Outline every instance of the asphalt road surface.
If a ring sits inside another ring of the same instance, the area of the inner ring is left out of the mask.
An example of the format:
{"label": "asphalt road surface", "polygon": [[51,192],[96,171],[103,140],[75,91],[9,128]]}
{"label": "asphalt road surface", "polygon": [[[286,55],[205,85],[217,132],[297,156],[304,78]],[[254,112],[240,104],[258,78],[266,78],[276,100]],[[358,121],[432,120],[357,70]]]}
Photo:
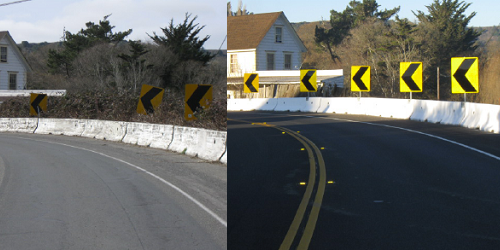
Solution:
{"label": "asphalt road surface", "polygon": [[228,112],[228,131],[230,139],[227,144],[230,149],[228,176],[228,249],[475,249],[500,249],[500,135],[459,127],[375,117],[328,114],[261,112]]}
{"label": "asphalt road surface", "polygon": [[85,138],[44,135],[0,133],[0,249],[149,249],[227,249],[227,219],[226,166],[204,162],[190,157],[159,150]]}

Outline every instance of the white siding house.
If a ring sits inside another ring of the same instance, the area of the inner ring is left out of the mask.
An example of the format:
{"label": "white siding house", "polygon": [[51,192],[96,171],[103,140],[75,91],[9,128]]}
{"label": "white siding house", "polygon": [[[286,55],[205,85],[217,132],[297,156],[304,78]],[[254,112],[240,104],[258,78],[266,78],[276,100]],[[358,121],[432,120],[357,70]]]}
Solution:
{"label": "white siding house", "polygon": [[26,89],[27,79],[27,73],[31,72],[31,68],[24,57],[14,41],[8,31],[0,31],[0,90],[19,90]]}
{"label": "white siding house", "polygon": [[278,12],[274,13],[270,13],[228,17],[228,44],[227,77],[242,77],[244,73],[250,73],[258,71],[271,70],[299,70],[302,62],[302,53],[306,52],[306,48],[285,16],[283,12]]}

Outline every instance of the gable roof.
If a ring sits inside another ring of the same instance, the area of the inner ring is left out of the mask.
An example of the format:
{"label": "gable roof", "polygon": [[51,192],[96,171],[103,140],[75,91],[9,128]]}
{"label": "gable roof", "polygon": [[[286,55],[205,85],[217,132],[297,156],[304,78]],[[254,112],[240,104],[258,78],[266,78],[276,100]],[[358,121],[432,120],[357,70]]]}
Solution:
{"label": "gable roof", "polygon": [[251,49],[255,49],[260,43],[277,19],[282,15],[294,35],[300,42],[300,46],[305,53],[306,49],[301,40],[295,32],[283,12],[276,12],[272,13],[269,13],[227,17],[228,50]]}
{"label": "gable roof", "polygon": [[8,31],[0,31],[0,41],[5,38],[9,41],[13,48],[12,48],[19,56],[27,71],[31,73],[32,69],[31,67],[24,56],[15,42]]}
{"label": "gable roof", "polygon": [[228,50],[247,49],[251,49],[256,48],[272,26],[283,12],[277,12],[273,13],[258,14],[238,16],[233,16],[227,17]]}

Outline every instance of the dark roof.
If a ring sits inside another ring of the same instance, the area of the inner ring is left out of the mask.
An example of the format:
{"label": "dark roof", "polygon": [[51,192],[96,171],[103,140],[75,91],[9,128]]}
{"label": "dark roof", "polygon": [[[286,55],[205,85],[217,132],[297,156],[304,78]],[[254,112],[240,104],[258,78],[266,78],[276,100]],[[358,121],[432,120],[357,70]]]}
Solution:
{"label": "dark roof", "polygon": [[279,16],[283,14],[283,12],[273,12],[275,13],[256,14],[252,15],[234,16],[227,17],[228,50],[251,49],[257,48],[257,47],[267,33],[275,22]]}

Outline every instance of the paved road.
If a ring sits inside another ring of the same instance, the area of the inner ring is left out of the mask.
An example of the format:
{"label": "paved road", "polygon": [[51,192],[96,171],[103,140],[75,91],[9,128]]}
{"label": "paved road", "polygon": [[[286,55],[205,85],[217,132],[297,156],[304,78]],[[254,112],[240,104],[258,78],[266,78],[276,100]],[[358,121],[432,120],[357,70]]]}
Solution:
{"label": "paved road", "polygon": [[26,134],[10,134],[0,133],[0,249],[210,249],[227,249],[227,219],[226,166],[219,164],[206,163],[186,156],[148,148],[83,138]]}
{"label": "paved road", "polygon": [[228,132],[231,138],[227,144],[231,150],[228,173],[228,220],[228,249],[295,249],[307,246],[311,249],[500,249],[500,135],[481,132],[465,128],[375,117],[330,114],[246,112],[228,112]]}

